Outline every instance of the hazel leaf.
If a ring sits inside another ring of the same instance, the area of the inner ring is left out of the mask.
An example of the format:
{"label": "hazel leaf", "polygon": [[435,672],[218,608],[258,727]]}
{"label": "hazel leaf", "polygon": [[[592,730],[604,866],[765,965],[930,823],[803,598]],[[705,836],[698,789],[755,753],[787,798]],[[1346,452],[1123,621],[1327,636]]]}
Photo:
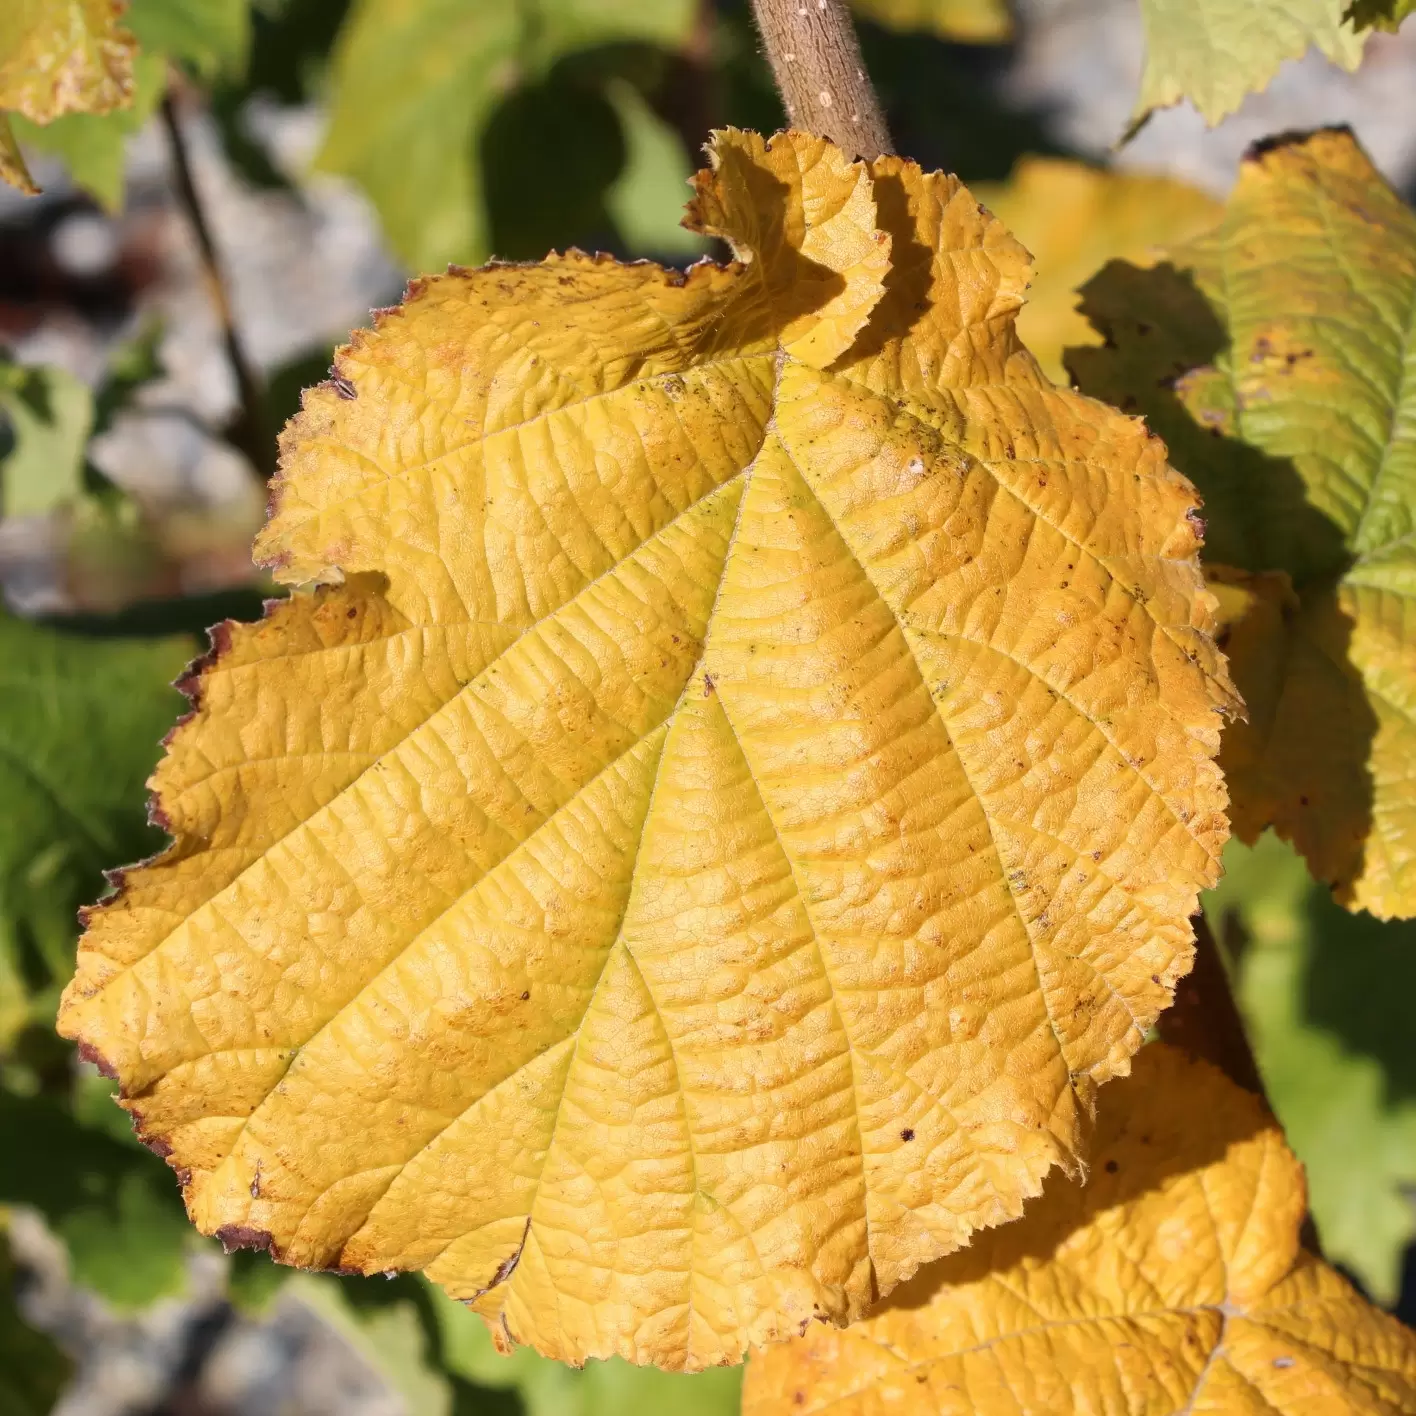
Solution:
{"label": "hazel leaf", "polygon": [[224,625],[186,683],[195,705],[154,778],[154,814],[176,841],[93,914],[60,1024],[114,1071],[143,1134],[169,1149],[198,1227],[303,1266],[424,1270],[503,1335],[566,1361],[612,1355],[684,1370],[724,1363],[820,1314],[847,1321],[925,1262],[1018,1213],[1054,1164],[1077,1170],[1095,1087],[1122,1072],[1192,958],[1191,914],[1226,837],[1218,716],[1233,705],[1198,568],[1193,492],[1140,422],[1048,382],[1013,331],[1029,272],[1022,248],[957,180],[891,157],[859,165],[821,139],[724,132],[697,184],[691,224],[730,243],[738,259],[679,272],[573,253],[415,282],[404,305],[355,338],[286,432],[274,509],[256,551],[288,583],[324,582],[250,626]]}
{"label": "hazel leaf", "polygon": [[1416,753],[1416,381],[1416,215],[1384,181],[1347,130],[1279,140],[1249,154],[1219,227],[1148,273],[1114,264],[1088,284],[1082,308],[1109,340],[1109,348],[1071,351],[1067,361],[1081,388],[1145,415],[1203,495],[1213,576],[1228,582],[1225,641],[1250,720],[1227,731],[1223,758],[1236,833],[1251,844],[1268,824],[1299,847],[1315,876],[1331,886],[1341,902],[1384,918],[1416,915],[1416,801],[1409,770]]}

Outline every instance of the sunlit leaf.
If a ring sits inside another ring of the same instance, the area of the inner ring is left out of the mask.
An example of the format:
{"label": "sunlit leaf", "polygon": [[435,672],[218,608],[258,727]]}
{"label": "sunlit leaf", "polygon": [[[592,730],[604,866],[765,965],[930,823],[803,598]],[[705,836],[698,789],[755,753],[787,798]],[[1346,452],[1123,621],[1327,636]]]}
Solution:
{"label": "sunlit leaf", "polygon": [[154,787],[175,846],[96,913],[61,1025],[108,1059],[143,1130],[172,1148],[197,1226],[305,1265],[423,1270],[512,1338],[572,1360],[613,1354],[670,1367],[711,1366],[820,1314],[850,1318],[924,1262],[1018,1212],[1053,1164],[1077,1169],[1092,1094],[1127,1063],[1191,959],[1190,914],[1226,836],[1218,714],[1232,704],[1197,567],[1192,491],[1140,423],[1047,382],[1012,330],[1029,273],[1023,250],[956,180],[890,157],[864,168],[819,139],[722,134],[691,211],[741,257],[684,273],[575,254],[415,282],[406,304],[354,338],[286,434],[274,510],[256,550],[284,581],[328,583],[276,606],[259,626],[222,625]]}
{"label": "sunlit leaf", "polygon": [[5,805],[0,814],[0,1054],[36,1009],[53,1009],[57,987],[72,968],[76,908],[101,886],[101,871],[133,857],[156,842],[144,819],[140,792],[178,698],[168,685],[191,650],[187,640],[101,642],[31,626],[0,613],[0,799]]}
{"label": "sunlit leaf", "polygon": [[122,26],[123,0],[8,0],[0,9],[0,109],[20,114],[37,123],[46,123],[66,113],[105,113],[125,106],[132,100],[134,37]]}
{"label": "sunlit leaf", "polygon": [[0,1219],[0,1410],[7,1416],[48,1416],[69,1378],[72,1364],[48,1336],[32,1328],[20,1313],[15,1294],[16,1275],[6,1225]]}
{"label": "sunlit leaf", "polygon": [[1416,344],[1416,216],[1382,180],[1348,132],[1336,131],[1277,143],[1249,156],[1221,226],[1150,273],[1113,265],[1087,286],[1083,308],[1113,347],[1068,355],[1080,387],[1145,416],[1205,498],[1206,557],[1225,567],[1227,645],[1250,720],[1227,731],[1223,757],[1236,832],[1250,842],[1269,824],[1300,847],[1314,873],[1347,903],[1383,917],[1416,914],[1416,607]]}
{"label": "sunlit leaf", "polygon": [[1204,1412],[1282,1416],[1316,1413],[1404,1413],[1416,1410],[1416,1335],[1364,1301],[1338,1273],[1299,1248],[1305,1196],[1301,1168],[1259,1101],[1210,1066],[1157,1043],[1136,1057],[1133,1074],[1103,1094],[1086,1186],[1055,1185],[1016,1223],[980,1237],[971,1249],[924,1270],[871,1319],[843,1332],[814,1324],[802,1337],[752,1358],[745,1383],[743,1416],[875,1416],[971,1416],[975,1413],[1154,1416]]}
{"label": "sunlit leaf", "polygon": [[[450,260],[482,259],[488,254],[489,231],[481,190],[480,134],[497,103],[518,85],[542,77],[556,58],[578,47],[636,40],[675,48],[686,36],[694,13],[692,0],[527,0],[469,4],[464,0],[356,0],[334,56],[328,135],[317,163],[360,183],[375,203],[392,247],[411,267],[436,269]],[[546,170],[543,181],[575,174]]]}
{"label": "sunlit leaf", "polygon": [[60,158],[74,182],[95,197],[109,213],[118,213],[123,203],[126,141],[146,124],[161,101],[167,82],[167,61],[162,55],[144,52],[135,55],[133,99],[129,107],[105,115],[78,113],[63,116],[42,127],[18,116],[13,120],[14,133],[31,151]]}
{"label": "sunlit leaf", "polygon": [[1006,0],[851,0],[858,15],[894,29],[929,31],[946,40],[973,43],[1002,43],[1011,38],[1013,31],[1012,19]]}
{"label": "sunlit leaf", "polygon": [[1139,0],[1145,31],[1146,58],[1139,96],[1132,121],[1134,131],[1152,111],[1188,98],[1212,126],[1239,107],[1247,94],[1264,90],[1285,60],[1301,57],[1312,46],[1349,71],[1361,62],[1364,40],[1344,18],[1350,0]]}
{"label": "sunlit leaf", "polygon": [[1146,265],[1164,248],[1193,237],[1218,222],[1222,206],[1204,193],[1175,179],[1098,169],[1074,161],[1031,157],[1022,159],[1006,183],[980,185],[977,194],[1030,251],[1037,269],[1017,325],[1020,337],[1053,379],[1064,380],[1063,348],[1100,342],[1086,318],[1077,309],[1079,287],[1111,258]]}
{"label": "sunlit leaf", "polygon": [[1355,1273],[1374,1297],[1387,1304],[1398,1298],[1403,1253],[1416,1234],[1416,1209],[1409,1198],[1416,1187],[1416,1060],[1411,1057],[1409,1000],[1416,995],[1416,924],[1379,921],[1343,910],[1308,875],[1300,858],[1270,833],[1252,850],[1233,840],[1225,852],[1225,877],[1204,902],[1218,935],[1230,938],[1239,956],[1237,989],[1270,1100],[1306,1170],[1311,1206],[1326,1256]]}

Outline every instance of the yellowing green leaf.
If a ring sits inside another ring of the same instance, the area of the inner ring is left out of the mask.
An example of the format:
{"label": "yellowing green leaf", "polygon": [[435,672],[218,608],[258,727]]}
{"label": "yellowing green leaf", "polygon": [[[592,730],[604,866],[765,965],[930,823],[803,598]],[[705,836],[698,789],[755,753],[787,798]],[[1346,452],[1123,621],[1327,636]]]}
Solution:
{"label": "yellowing green leaf", "polygon": [[[1074,351],[1068,362],[1083,389],[1144,413],[1206,499],[1207,548],[1233,587],[1225,616],[1236,680],[1250,708],[1249,722],[1226,733],[1224,757],[1236,832],[1251,842],[1269,823],[1301,849],[1316,877],[1332,885],[1340,900],[1383,917],[1416,914],[1416,799],[1409,780],[1416,753],[1416,385],[1408,373],[1416,353],[1416,216],[1382,180],[1348,133],[1325,132],[1258,151],[1244,163],[1238,185],[1217,231],[1174,254],[1175,266],[1142,273],[1114,265],[1087,287],[1083,309],[1108,333],[1113,349]],[[1248,628],[1237,622],[1245,606],[1261,618]]]}
{"label": "yellowing green leaf", "polygon": [[1140,0],[1145,32],[1146,58],[1132,131],[1153,111],[1188,98],[1212,126],[1237,109],[1247,94],[1265,89],[1284,60],[1301,57],[1310,47],[1317,47],[1332,61],[1351,71],[1361,62],[1364,40],[1344,18],[1349,0]]}
{"label": "yellowing green leaf", "polygon": [[1251,850],[1235,839],[1225,850],[1225,876],[1204,903],[1217,935],[1235,940],[1238,959],[1236,988],[1270,1101],[1306,1173],[1311,1208],[1326,1257],[1356,1274],[1371,1295],[1387,1305],[1398,1300],[1404,1251],[1416,1235],[1416,1209],[1409,1198],[1416,1185],[1416,1060],[1411,1056],[1409,999],[1416,994],[1416,924],[1406,921],[1381,922],[1336,906],[1327,890],[1310,878],[1300,857],[1269,833]]}
{"label": "yellowing green leaf", "polygon": [[578,254],[415,282],[405,305],[355,337],[285,435],[275,509],[256,550],[288,582],[326,581],[250,626],[223,626],[154,786],[175,846],[94,915],[60,1025],[108,1060],[143,1131],[171,1149],[197,1226],[303,1265],[423,1270],[510,1338],[565,1360],[611,1355],[688,1370],[724,1362],[820,1313],[842,1321],[978,1228],[1016,1216],[1055,1163],[1076,1170],[1095,1086],[1122,1072],[1192,957],[1189,917],[1225,837],[1217,714],[1232,704],[1197,567],[1192,491],[1140,423],[1046,381],[1012,329],[1029,273],[1023,250],[956,180],[890,157],[864,167],[818,139],[727,132],[697,183],[694,224],[729,240],[740,259],[679,272]]}
{"label": "yellowing green leaf", "polygon": [[854,8],[860,16],[894,29],[931,31],[943,39],[958,42],[983,43],[1002,43],[1011,38],[1013,31],[1012,18],[1005,0],[853,0]]}
{"label": "yellowing green leaf", "polygon": [[1338,1273],[1299,1248],[1304,1198],[1302,1170],[1260,1102],[1205,1063],[1156,1043],[1136,1057],[1133,1074],[1103,1096],[1087,1184],[1052,1186],[1020,1222],[980,1237],[971,1249],[924,1270],[878,1313],[845,1333],[814,1324],[803,1336],[752,1358],[745,1383],[743,1416],[866,1416],[970,1416],[974,1413],[1116,1414],[1122,1416],[1171,1416],[1175,1413],[1393,1413],[1416,1412],[1416,1335],[1364,1301]]}
{"label": "yellowing green leaf", "polygon": [[134,41],[120,23],[124,7],[122,0],[9,0],[0,11],[0,109],[16,112],[40,124],[70,112],[104,113],[125,106],[131,99]]}
{"label": "yellowing green leaf", "polygon": [[208,82],[219,75],[239,74],[245,66],[250,35],[249,0],[133,0],[123,19],[142,48],[133,55],[129,102],[112,112],[73,112],[41,124],[16,115],[14,133],[28,149],[61,158],[74,182],[95,197],[110,213],[120,210],[123,200],[126,141],[149,121],[166,89],[170,64],[180,64]]}
{"label": "yellowing green leaf", "polygon": [[167,82],[167,60],[161,55],[143,51],[134,56],[134,95],[130,107],[107,114],[76,113],[63,116],[42,127],[16,115],[13,121],[15,133],[30,150],[61,158],[73,181],[96,198],[112,214],[122,209],[124,184],[124,164],[127,139],[146,124],[161,101]]}
{"label": "yellowing green leaf", "polygon": [[685,37],[692,20],[692,0],[523,0],[470,4],[463,0],[357,0],[340,35],[333,65],[329,130],[317,165],[357,180],[375,202],[392,248],[412,267],[429,270],[453,261],[485,258],[488,238],[481,191],[480,133],[494,107],[516,85],[543,72],[558,57],[576,47],[636,40],[673,47]]}
{"label": "yellowing green leaf", "polygon": [[1067,160],[1030,157],[1022,159],[1006,183],[981,185],[976,193],[1029,249],[1037,269],[1017,324],[1019,336],[1053,379],[1064,380],[1063,348],[1099,342],[1088,321],[1077,309],[1077,288],[1109,260],[1120,259],[1147,265],[1160,249],[1192,238],[1219,220],[1221,204],[1189,185],[1169,178],[1102,170]]}

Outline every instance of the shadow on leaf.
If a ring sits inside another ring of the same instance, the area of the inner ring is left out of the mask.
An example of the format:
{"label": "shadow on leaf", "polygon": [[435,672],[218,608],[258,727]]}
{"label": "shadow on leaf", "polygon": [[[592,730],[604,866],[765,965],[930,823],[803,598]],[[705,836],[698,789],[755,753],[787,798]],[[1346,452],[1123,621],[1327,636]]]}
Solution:
{"label": "shadow on leaf", "polygon": [[[1067,349],[1064,360],[1080,390],[1140,416],[1167,443],[1170,461],[1195,484],[1205,503],[1205,571],[1220,599],[1220,642],[1250,718],[1227,726],[1220,760],[1230,786],[1234,832],[1251,843],[1271,823],[1298,846],[1313,869],[1342,899],[1363,868],[1373,831],[1375,790],[1370,760],[1378,723],[1353,654],[1354,620],[1342,597],[1342,577],[1354,561],[1343,531],[1317,504],[1293,459],[1268,454],[1249,433],[1248,419],[1274,417],[1266,397],[1313,349],[1279,349],[1262,337],[1248,351],[1232,349],[1222,318],[1188,273],[1168,263],[1147,270],[1114,260],[1082,289],[1081,311],[1104,338],[1104,346]],[[1241,357],[1264,370],[1263,381],[1235,379],[1233,361]]]}

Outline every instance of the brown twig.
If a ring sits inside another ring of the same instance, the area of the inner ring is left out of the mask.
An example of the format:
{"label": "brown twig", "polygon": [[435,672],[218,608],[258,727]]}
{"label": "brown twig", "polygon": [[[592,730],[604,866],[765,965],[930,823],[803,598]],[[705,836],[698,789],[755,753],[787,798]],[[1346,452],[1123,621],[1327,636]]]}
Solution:
{"label": "brown twig", "polygon": [[792,127],[827,138],[852,155],[870,160],[894,150],[880,105],[866,71],[845,0],[752,0],[756,19]]}
{"label": "brown twig", "polygon": [[1161,1038],[1213,1063],[1238,1084],[1267,1100],[1264,1085],[1230,983],[1228,973],[1217,943],[1203,913],[1194,917],[1196,959],[1191,973],[1177,983],[1174,1006],[1162,1013],[1156,1028]]}
{"label": "brown twig", "polygon": [[222,266],[195,182],[186,142],[171,90],[161,102],[162,117],[171,149],[177,192],[196,237],[205,283],[220,324],[225,348],[237,385],[239,406],[227,432],[232,444],[246,454],[262,477],[269,478],[275,471],[273,440],[267,436],[261,383],[247,357],[237,329]]}

